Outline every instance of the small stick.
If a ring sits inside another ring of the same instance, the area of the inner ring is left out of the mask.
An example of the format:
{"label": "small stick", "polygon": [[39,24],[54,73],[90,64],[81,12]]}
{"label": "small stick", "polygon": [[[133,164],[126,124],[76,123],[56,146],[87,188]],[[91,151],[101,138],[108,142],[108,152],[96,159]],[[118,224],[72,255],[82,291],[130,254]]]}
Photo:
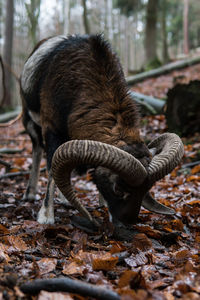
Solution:
{"label": "small stick", "polygon": [[0,164],[4,165],[6,168],[10,169],[11,168],[11,164],[1,159],[0,160]]}
{"label": "small stick", "polygon": [[[4,178],[9,178],[19,176],[23,176],[29,174],[30,174],[30,170],[26,170],[28,171],[24,171],[14,172],[6,173],[0,176],[0,180]],[[41,167],[40,172],[46,171],[46,167],[42,168]]]}
{"label": "small stick", "polygon": [[193,167],[194,166],[200,164],[200,159],[199,161],[195,161],[190,163],[183,164],[181,168],[181,169]]}
{"label": "small stick", "polygon": [[93,297],[97,299],[108,300],[120,300],[120,296],[115,292],[104,287],[99,287],[79,280],[75,280],[68,278],[64,278],[42,279],[35,280],[27,283],[23,284],[20,288],[23,293],[28,294],[34,295],[39,293],[41,290],[45,290],[51,292],[56,292],[56,291],[73,293],[85,296]]}
{"label": "small stick", "polygon": [[24,151],[25,149],[26,148],[21,149],[9,148],[0,148],[0,154],[11,154],[20,153]]}
{"label": "small stick", "polygon": [[22,112],[21,112],[15,117],[17,118],[13,118],[15,119],[9,121],[9,122],[4,123],[0,123],[0,127],[8,127],[12,125],[22,117]]}

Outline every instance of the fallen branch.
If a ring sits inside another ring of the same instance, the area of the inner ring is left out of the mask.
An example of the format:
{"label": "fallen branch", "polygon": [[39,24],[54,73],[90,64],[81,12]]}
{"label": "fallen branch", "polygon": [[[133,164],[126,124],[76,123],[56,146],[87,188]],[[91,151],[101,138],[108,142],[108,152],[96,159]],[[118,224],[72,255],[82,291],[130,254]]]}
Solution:
{"label": "fallen branch", "polygon": [[146,79],[159,76],[160,75],[162,75],[171,72],[171,71],[183,68],[190,66],[194,64],[200,63],[200,57],[196,57],[194,58],[190,58],[180,61],[171,63],[155,69],[153,70],[148,71],[132,76],[127,77],[126,80],[129,85],[132,85],[138,82],[140,82]]}
{"label": "fallen branch", "polygon": [[22,112],[20,112],[14,119],[8,122],[4,123],[0,123],[0,127],[8,127],[12,125],[22,117]]}
{"label": "fallen branch", "polygon": [[34,281],[23,284],[20,288],[23,293],[28,294],[34,295],[39,293],[42,289],[43,290],[51,292],[58,292],[56,291],[74,293],[79,295],[93,297],[97,299],[110,300],[120,300],[120,296],[116,293],[115,292],[104,287],[100,287],[84,282],[78,280],[74,280],[69,278],[55,278],[53,279],[42,279],[34,280]]}
{"label": "fallen branch", "polygon": [[0,164],[4,165],[7,169],[10,169],[11,168],[11,164],[1,159],[0,160]]}
{"label": "fallen branch", "polygon": [[200,160],[196,161],[190,163],[187,163],[182,165],[181,169],[190,168],[200,164]]}
{"label": "fallen branch", "polygon": [[23,152],[25,149],[26,148],[21,149],[9,148],[0,148],[0,154],[14,154]]}
{"label": "fallen branch", "polygon": [[[28,170],[26,171],[13,172],[2,174],[4,175],[0,175],[0,180],[5,178],[9,178],[19,176],[23,176],[29,174],[30,174],[30,170]],[[46,167],[42,168],[41,167],[40,172],[42,172],[46,171]]]}
{"label": "fallen branch", "polygon": [[13,119],[14,118],[16,118],[21,112],[21,107],[18,107],[16,110],[8,112],[5,113],[0,115],[0,123],[7,122]]}

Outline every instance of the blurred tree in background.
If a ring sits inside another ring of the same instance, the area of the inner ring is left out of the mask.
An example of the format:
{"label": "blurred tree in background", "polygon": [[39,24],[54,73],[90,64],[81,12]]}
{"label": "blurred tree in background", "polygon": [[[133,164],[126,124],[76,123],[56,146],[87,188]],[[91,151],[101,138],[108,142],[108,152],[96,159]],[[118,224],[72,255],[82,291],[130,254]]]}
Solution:
{"label": "blurred tree in background", "polygon": [[[60,34],[70,34],[103,33],[110,42],[120,58],[124,69],[125,75],[133,74],[141,70],[154,68],[163,63],[178,59],[184,56],[184,46],[187,43],[188,50],[190,54],[195,52],[200,45],[200,1],[192,0],[50,0],[8,0],[6,1],[0,0],[0,45],[2,56],[4,56],[4,61],[12,70],[15,74],[19,76],[25,60],[35,44],[41,39],[48,36]],[[20,103],[18,98],[18,84],[14,79],[12,89],[10,85],[11,80],[7,78],[8,91],[12,91],[11,96],[12,100],[7,100],[5,104],[15,106]],[[9,77],[13,76],[6,66]],[[10,37],[13,31],[13,38]],[[13,27],[12,24],[12,15],[13,17]],[[10,25],[7,24],[10,19]]]}

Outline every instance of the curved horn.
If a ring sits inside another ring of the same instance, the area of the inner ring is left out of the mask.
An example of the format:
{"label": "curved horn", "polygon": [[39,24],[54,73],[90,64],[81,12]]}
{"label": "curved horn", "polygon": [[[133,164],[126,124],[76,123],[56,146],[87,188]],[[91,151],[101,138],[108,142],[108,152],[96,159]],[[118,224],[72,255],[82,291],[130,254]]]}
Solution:
{"label": "curved horn", "polygon": [[157,201],[151,196],[149,192],[148,192],[144,198],[142,202],[142,206],[148,210],[153,212],[161,214],[170,215],[175,214],[175,211],[173,209],[169,208],[166,206],[162,204]]}
{"label": "curved horn", "polygon": [[154,148],[154,146],[157,150],[156,153],[158,153],[152,159],[149,165],[149,169],[148,176],[151,187],[157,180],[159,180],[172,171],[180,162],[183,156],[184,152],[184,148],[183,144],[181,140],[176,134],[172,133],[164,133],[157,138],[152,141],[148,146],[150,148]]}
{"label": "curved horn", "polygon": [[124,180],[133,185],[140,185],[144,181],[147,176],[146,170],[143,166],[138,160],[128,153],[116,147],[106,144],[99,142],[87,140],[73,140],[63,144],[55,151],[52,162],[52,171],[53,177],[57,186],[72,205],[81,213],[91,221],[94,222],[94,221],[89,213],[77,198],[73,189],[71,185],[70,178],[71,171],[76,167],[81,164],[89,164],[95,166],[100,166],[106,167],[117,173],[124,178]]}

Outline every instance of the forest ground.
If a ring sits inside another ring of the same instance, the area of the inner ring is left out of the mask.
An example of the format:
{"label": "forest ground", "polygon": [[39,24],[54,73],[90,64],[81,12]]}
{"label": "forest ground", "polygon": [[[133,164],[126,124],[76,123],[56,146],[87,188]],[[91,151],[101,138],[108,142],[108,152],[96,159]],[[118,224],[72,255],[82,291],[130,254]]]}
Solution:
{"label": "forest ground", "polygon": [[[37,201],[27,202],[22,199],[27,183],[29,175],[22,173],[30,170],[32,161],[31,156],[31,144],[29,138],[24,132],[20,121],[9,127],[1,128],[0,159],[8,163],[8,167],[0,164],[0,266],[0,299],[86,299],[77,294],[40,292],[39,296],[26,296],[20,290],[20,285],[30,280],[41,278],[52,278],[64,276],[103,286],[116,292],[124,299],[150,300],[200,299],[200,163],[194,166],[186,165],[200,160],[200,137],[199,133],[183,139],[185,149],[185,153],[182,163],[170,174],[155,184],[151,193],[162,203],[175,209],[176,214],[172,216],[154,214],[142,208],[139,217],[138,223],[132,227],[133,235],[116,240],[111,234],[110,226],[106,209],[98,206],[98,193],[95,186],[90,180],[90,175],[74,176],[72,180],[79,197],[85,206],[89,208],[93,216],[100,218],[103,224],[99,233],[80,225],[72,216],[79,213],[71,207],[67,208],[60,204],[57,193],[55,200],[55,225],[41,225],[36,222],[36,217],[45,193],[47,178],[46,171],[41,172],[40,176]],[[168,90],[178,82],[188,82],[194,79],[200,79],[200,64],[156,78],[147,80],[134,86],[133,90],[160,98],[165,98]],[[147,141],[162,133],[167,129],[164,115],[143,117],[142,122],[142,133]],[[45,167],[45,159],[42,159],[41,168]],[[22,172],[19,176],[14,172]],[[5,153],[1,152],[4,147]]]}

